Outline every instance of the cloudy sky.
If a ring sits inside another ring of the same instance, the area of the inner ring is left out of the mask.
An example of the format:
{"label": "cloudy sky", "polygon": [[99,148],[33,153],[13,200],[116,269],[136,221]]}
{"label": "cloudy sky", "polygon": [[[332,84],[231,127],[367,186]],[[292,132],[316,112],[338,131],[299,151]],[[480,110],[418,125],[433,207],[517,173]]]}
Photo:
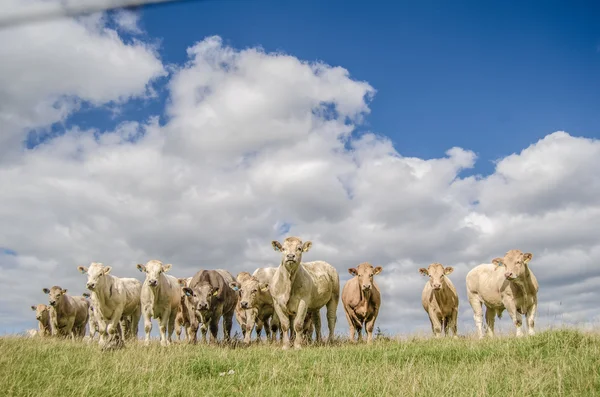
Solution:
{"label": "cloudy sky", "polygon": [[[97,260],[113,267],[113,275],[143,278],[134,266],[155,258],[173,264],[172,275],[185,278],[204,268],[225,268],[234,273],[278,264],[280,255],[272,250],[270,241],[292,235],[314,242],[304,260],[327,260],[338,269],[342,284],[350,278],[347,269],[365,261],[384,268],[377,278],[384,297],[377,326],[391,335],[431,331],[419,299],[425,280],[417,270],[435,261],[456,268],[451,277],[460,294],[459,333],[474,332],[472,311],[466,299],[464,278],[468,270],[514,248],[533,253],[531,267],[540,282],[539,326],[597,323],[600,319],[600,102],[600,8],[592,2],[530,4],[509,1],[492,7],[476,2],[453,3],[434,1],[412,6],[333,1],[217,1],[191,2],[134,12],[114,12],[1,29],[0,38],[0,333],[18,332],[37,326],[30,305],[48,301],[41,288],[59,284],[74,294],[84,293],[85,279],[75,268]],[[17,13],[41,1],[0,0],[2,12]],[[337,331],[348,329],[340,304]],[[499,322],[502,330],[512,329],[507,315]]]}

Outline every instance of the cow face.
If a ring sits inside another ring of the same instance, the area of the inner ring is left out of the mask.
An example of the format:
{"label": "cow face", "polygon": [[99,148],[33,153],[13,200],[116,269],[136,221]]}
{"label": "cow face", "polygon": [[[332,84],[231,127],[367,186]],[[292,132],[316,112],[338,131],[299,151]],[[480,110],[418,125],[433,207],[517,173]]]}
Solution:
{"label": "cow face", "polygon": [[427,276],[430,278],[429,282],[433,290],[439,290],[442,288],[443,282],[444,277],[452,273],[454,268],[450,266],[444,268],[443,264],[437,263],[431,263],[427,269],[423,268],[420,268],[419,271],[422,275]]}
{"label": "cow face", "polygon": [[260,283],[259,280],[254,277],[245,278],[241,282],[238,275],[238,281],[230,283],[230,287],[238,292],[240,305],[242,309],[251,309],[255,307],[257,303],[260,293],[264,293],[268,291],[268,283]]}
{"label": "cow face", "polygon": [[31,305],[31,309],[36,312],[36,320],[44,322],[47,321],[49,314],[48,308],[49,307],[44,304],[40,304],[36,305]]}
{"label": "cow face", "polygon": [[509,250],[503,258],[496,258],[491,261],[496,267],[501,266],[505,266],[505,271],[504,275],[507,280],[517,280],[525,276],[528,272],[528,264],[532,257],[532,253],[524,253],[519,250]]}
{"label": "cow face", "polygon": [[357,268],[349,268],[348,270],[351,275],[358,277],[358,282],[360,287],[364,292],[368,292],[371,290],[373,282],[373,276],[379,274],[382,270],[381,266],[374,267],[369,263],[365,262],[360,264]]}
{"label": "cow face", "polygon": [[67,292],[67,289],[62,289],[62,288],[58,286],[54,286],[49,289],[47,288],[43,288],[44,293],[49,295],[49,305],[53,307],[57,306],[62,298]]}
{"label": "cow face", "polygon": [[152,288],[158,287],[158,281],[161,274],[166,272],[170,270],[172,266],[171,264],[163,265],[161,261],[155,260],[151,260],[145,265],[139,264],[136,266],[139,271],[146,273],[146,283]]}
{"label": "cow face", "polygon": [[94,291],[99,285],[103,283],[104,276],[110,273],[112,268],[109,266],[105,266],[101,263],[93,262],[89,268],[81,266],[78,267],[78,270],[83,274],[87,274],[88,279],[85,287],[91,291]]}
{"label": "cow face", "polygon": [[280,251],[282,254],[282,258],[281,263],[287,267],[297,267],[301,263],[302,255],[305,252],[309,251],[312,246],[312,241],[307,241],[303,243],[299,238],[295,237],[289,237],[285,239],[283,245],[277,241],[272,241],[272,245],[275,251]]}
{"label": "cow face", "polygon": [[192,289],[188,287],[183,288],[183,292],[186,297],[189,303],[195,311],[202,312],[206,312],[211,310],[211,305],[213,297],[218,295],[219,291],[219,287],[213,287],[209,284],[203,284]]}

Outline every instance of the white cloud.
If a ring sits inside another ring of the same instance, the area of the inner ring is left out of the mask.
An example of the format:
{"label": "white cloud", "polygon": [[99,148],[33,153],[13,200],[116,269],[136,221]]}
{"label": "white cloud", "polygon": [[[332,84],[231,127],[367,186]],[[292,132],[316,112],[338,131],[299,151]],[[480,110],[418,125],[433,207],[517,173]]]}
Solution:
{"label": "white cloud", "polygon": [[[435,261],[456,267],[451,277],[461,294],[459,333],[472,331],[472,312],[465,297],[464,278],[469,269],[515,247],[535,254],[531,266],[540,281],[540,324],[561,316],[562,321],[578,322],[599,316],[592,303],[598,297],[600,246],[593,237],[600,218],[598,166],[600,143],[557,131],[518,153],[499,159],[495,172],[487,177],[460,177],[461,171],[473,167],[477,158],[471,150],[451,147],[443,158],[424,159],[401,156],[388,138],[370,133],[352,139],[350,133],[369,111],[369,101],[376,91],[367,83],[354,80],[344,68],[304,62],[290,55],[267,53],[257,48],[239,50],[226,46],[219,37],[209,37],[188,49],[189,61],[177,69],[169,81],[168,123],[160,126],[155,118],[125,123],[95,139],[94,131],[72,130],[31,150],[21,150],[12,164],[0,166],[0,185],[12,187],[0,191],[0,223],[0,243],[18,254],[0,256],[1,275],[0,322],[31,327],[30,305],[45,299],[39,289],[55,283],[80,294],[85,283],[75,266],[97,260],[112,265],[115,275],[141,277],[133,265],[155,258],[174,264],[172,273],[183,278],[202,268],[227,268],[233,273],[276,264],[279,259],[269,240],[283,238],[278,231],[286,224],[291,225],[290,234],[313,240],[313,249],[305,255],[305,260],[325,259],[337,267],[343,283],[350,277],[346,269],[366,260],[385,268],[378,278],[385,297],[378,326],[390,332],[429,331],[428,320],[419,300],[424,281],[417,269]],[[146,94],[149,81],[164,72],[161,63],[145,45],[125,46],[116,34],[92,33],[73,22],[68,23],[88,44],[87,54],[102,53],[104,46],[129,54],[131,61],[147,67],[145,77],[113,65],[102,76],[107,87],[80,77],[78,83],[40,80],[49,86],[24,96],[14,89],[0,98],[0,105],[22,101],[28,106],[13,109],[16,115],[56,94],[100,104]],[[101,68],[83,60],[76,68],[83,77]],[[339,332],[348,329],[340,304],[338,320]],[[54,63],[70,65],[70,51],[66,51]],[[36,118],[39,127],[61,117]],[[124,86],[106,82],[135,79]],[[500,323],[506,331],[511,329],[506,317]]]}

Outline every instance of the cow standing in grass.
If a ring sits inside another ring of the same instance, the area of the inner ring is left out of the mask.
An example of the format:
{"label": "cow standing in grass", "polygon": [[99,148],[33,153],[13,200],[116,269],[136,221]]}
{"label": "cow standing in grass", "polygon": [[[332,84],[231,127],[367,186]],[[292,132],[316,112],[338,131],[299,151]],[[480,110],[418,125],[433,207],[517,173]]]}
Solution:
{"label": "cow standing in grass", "polygon": [[70,296],[66,293],[69,291],[58,286],[54,286],[49,289],[43,287],[43,292],[49,295],[49,304],[53,309],[50,313],[51,328],[54,335],[65,336],[70,336],[73,340],[79,337],[83,338],[88,319],[88,314],[89,302],[82,296]]}
{"label": "cow standing in grass", "polygon": [[192,277],[187,278],[179,278],[178,282],[180,290],[180,301],[177,312],[175,320],[175,328],[176,340],[180,341],[182,332],[182,328],[186,330],[186,339],[189,343],[191,341],[190,334],[190,321],[188,311],[185,306],[185,295],[183,292],[183,288],[187,286]]}
{"label": "cow standing in grass", "polygon": [[167,346],[171,343],[171,339],[174,328],[178,307],[181,301],[181,296],[182,292],[176,277],[166,274],[171,269],[172,265],[168,264],[164,265],[161,261],[155,260],[150,260],[145,265],[141,264],[135,265],[139,271],[146,273],[146,278],[142,286],[141,295],[141,301],[142,311],[144,318],[145,340],[146,345],[150,345],[150,335],[152,327],[151,321],[153,317],[157,319],[159,324],[160,337],[162,346]]}
{"label": "cow standing in grass", "polygon": [[296,333],[294,341],[294,347],[300,350],[304,337],[305,316],[312,311],[317,343],[321,340],[320,308],[326,305],[329,333],[328,342],[333,342],[336,319],[336,311],[339,299],[339,276],[335,268],[325,261],[301,262],[303,252],[307,252],[313,244],[309,241],[303,243],[298,237],[287,237],[282,244],[277,241],[272,241],[273,249],[282,253],[281,262],[269,286],[273,299],[274,307],[279,319],[283,333],[283,349],[288,349],[290,342],[288,332],[290,328],[290,320],[293,319],[293,327]]}
{"label": "cow standing in grass", "polygon": [[367,338],[367,343],[372,343],[374,325],[378,314],[381,303],[381,297],[379,288],[373,278],[383,270],[381,266],[373,267],[370,263],[364,262],[357,267],[348,269],[349,273],[355,277],[347,281],[342,292],[342,302],[349,326],[350,339],[354,340],[355,334],[358,333],[358,341],[362,341],[362,327],[366,328]]}
{"label": "cow standing in grass", "polygon": [[447,276],[453,272],[453,267],[445,267],[439,263],[431,263],[428,268],[420,268],[419,271],[423,276],[428,276],[430,279],[426,283],[422,292],[422,304],[429,317],[434,335],[436,337],[440,337],[443,328],[445,335],[448,335],[448,331],[451,330],[454,337],[457,337],[457,321],[459,301],[457,292],[452,282]]}
{"label": "cow standing in grass", "polygon": [[[138,326],[141,313],[140,297],[142,284],[135,278],[120,278],[110,274],[111,268],[95,261],[87,268],[79,265],[78,270],[82,273],[87,275],[86,287],[91,291],[91,298],[99,325],[100,337],[99,344],[103,349],[120,348],[124,346],[126,331],[130,327],[132,337],[137,338]],[[131,324],[127,325],[128,317]]]}
{"label": "cow standing in grass", "polygon": [[539,287],[535,276],[529,267],[533,255],[529,253],[524,253],[516,249],[507,252],[503,258],[494,258],[491,264],[482,264],[472,269],[466,276],[467,295],[474,312],[474,321],[480,338],[484,338],[483,325],[483,311],[482,306],[486,305],[486,313],[485,313],[488,336],[492,337],[494,333],[495,316],[501,317],[503,311],[507,310],[516,328],[516,336],[523,336],[522,327],[522,315],[526,315],[529,336],[535,334],[534,325],[537,308],[537,295]]}
{"label": "cow standing in grass", "polygon": [[272,298],[268,288],[268,283],[261,282],[255,277],[246,272],[241,272],[234,281],[230,285],[239,295],[235,313],[237,320],[241,327],[245,343],[250,343],[252,331],[256,325],[257,340],[260,340],[260,336],[263,326],[265,328],[267,339],[271,341],[271,331],[269,325],[269,321],[274,312]]}
{"label": "cow standing in grass", "polygon": [[36,312],[36,319],[38,322],[38,335],[43,337],[48,336],[52,334],[50,319],[50,310],[53,310],[52,307],[44,304],[39,304],[37,305],[32,305],[31,309]]}

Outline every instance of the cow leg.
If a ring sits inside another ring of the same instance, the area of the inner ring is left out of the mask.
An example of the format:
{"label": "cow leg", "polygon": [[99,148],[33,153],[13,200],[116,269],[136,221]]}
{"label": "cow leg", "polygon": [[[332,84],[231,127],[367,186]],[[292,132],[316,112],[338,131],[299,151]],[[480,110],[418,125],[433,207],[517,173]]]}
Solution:
{"label": "cow leg", "polygon": [[440,319],[435,311],[431,310],[428,312],[430,319],[432,327],[432,330],[435,337],[438,338],[441,336],[442,326]]}
{"label": "cow leg", "polygon": [[[223,325],[224,337],[225,341],[229,342],[231,337],[231,333],[233,322],[234,311],[233,310],[229,313],[225,313],[223,316]],[[247,329],[248,336],[251,336],[252,327],[248,328]]]}
{"label": "cow leg", "polygon": [[282,341],[282,349],[285,350],[289,349],[290,341],[289,333],[290,323],[288,315],[284,313],[280,305],[276,303],[274,307],[279,320],[280,332],[280,338]]}
{"label": "cow leg", "polygon": [[366,321],[365,326],[366,324],[367,340],[367,344],[371,344],[373,339],[373,333],[375,321],[377,317],[378,313],[378,309],[376,306],[375,309],[371,317]]}
{"label": "cow leg", "polygon": [[312,317],[313,324],[315,335],[315,339],[316,343],[322,342],[321,341],[322,337],[321,332],[321,321],[320,310],[316,310],[310,314]]}
{"label": "cow leg", "polygon": [[480,339],[484,337],[483,326],[483,314],[482,303],[477,295],[473,293],[468,290],[468,299],[471,306],[473,310],[474,314],[473,318],[477,329],[478,335]]}
{"label": "cow leg", "polygon": [[175,321],[174,325],[174,329],[176,336],[176,340],[179,342],[181,340],[182,326],[182,324],[178,322],[180,321]]}
{"label": "cow leg", "polygon": [[210,343],[214,342],[215,343],[219,340],[217,339],[218,333],[218,324],[221,316],[213,315],[210,320],[209,325],[209,329],[211,334]]}
{"label": "cow leg", "polygon": [[201,342],[207,344],[208,344],[207,334],[208,330],[206,323],[203,322],[200,326],[201,336]]}
{"label": "cow leg", "polygon": [[169,342],[167,336],[168,323],[170,315],[170,314],[167,309],[160,314],[162,315],[158,318],[159,328],[160,338],[160,342],[161,346],[168,346]]}
{"label": "cow leg", "polygon": [[249,309],[251,310],[246,310],[246,332],[244,338],[244,343],[249,344],[251,341],[251,337],[252,329],[254,328],[256,320],[257,310],[255,309]]}
{"label": "cow leg", "polygon": [[453,334],[453,338],[458,338],[457,333],[457,324],[458,310],[453,310],[451,315],[450,318],[450,330],[451,330]]}
{"label": "cow leg", "polygon": [[487,331],[486,329],[487,336],[492,337],[494,336],[495,318],[496,314],[496,310],[489,307],[486,307],[486,311],[485,315],[486,319],[486,325]]}
{"label": "cow leg", "polygon": [[187,339],[189,344],[196,344],[197,342],[197,336],[198,326],[196,325],[191,325],[191,324],[187,327],[186,331]]}
{"label": "cow leg", "polygon": [[336,314],[339,298],[339,294],[335,294],[326,305],[327,317],[329,334],[328,337],[328,343],[332,343],[334,339],[334,334],[335,326],[337,318],[337,314]]}
{"label": "cow leg", "polygon": [[521,314],[517,312],[515,303],[512,298],[508,298],[503,301],[504,305],[510,316],[516,328],[516,337],[523,337],[522,326],[522,318]]}
{"label": "cow leg", "polygon": [[144,321],[145,339],[144,343],[146,346],[150,345],[151,340],[150,339],[150,335],[152,328],[152,319],[151,308],[152,307],[148,306],[144,308]]}
{"label": "cow leg", "polygon": [[294,328],[295,332],[294,347],[296,349],[302,349],[302,343],[304,336],[304,325],[305,317],[308,315],[306,302],[304,300],[300,300],[298,304],[296,315],[294,321]]}
{"label": "cow leg", "polygon": [[537,304],[534,303],[530,308],[527,313],[526,317],[527,321],[528,333],[531,336],[535,335],[534,324],[535,326],[535,317],[537,309]]}
{"label": "cow leg", "polygon": [[349,337],[351,342],[355,342],[356,329],[353,321],[351,317],[348,312],[348,310],[352,310],[348,307],[344,305],[344,310],[347,320],[349,327]]}
{"label": "cow leg", "polygon": [[172,337],[174,329],[177,312],[176,310],[171,309],[169,316],[168,326],[167,333],[167,339],[170,344],[172,341]]}
{"label": "cow leg", "polygon": [[131,315],[130,334],[131,338],[136,339],[137,341],[139,324],[141,316],[141,304]]}
{"label": "cow leg", "polygon": [[[264,325],[264,320],[257,316],[255,328],[256,330],[256,340],[257,342],[261,342],[262,340],[262,332]],[[268,335],[267,329],[265,329],[265,333]]]}

